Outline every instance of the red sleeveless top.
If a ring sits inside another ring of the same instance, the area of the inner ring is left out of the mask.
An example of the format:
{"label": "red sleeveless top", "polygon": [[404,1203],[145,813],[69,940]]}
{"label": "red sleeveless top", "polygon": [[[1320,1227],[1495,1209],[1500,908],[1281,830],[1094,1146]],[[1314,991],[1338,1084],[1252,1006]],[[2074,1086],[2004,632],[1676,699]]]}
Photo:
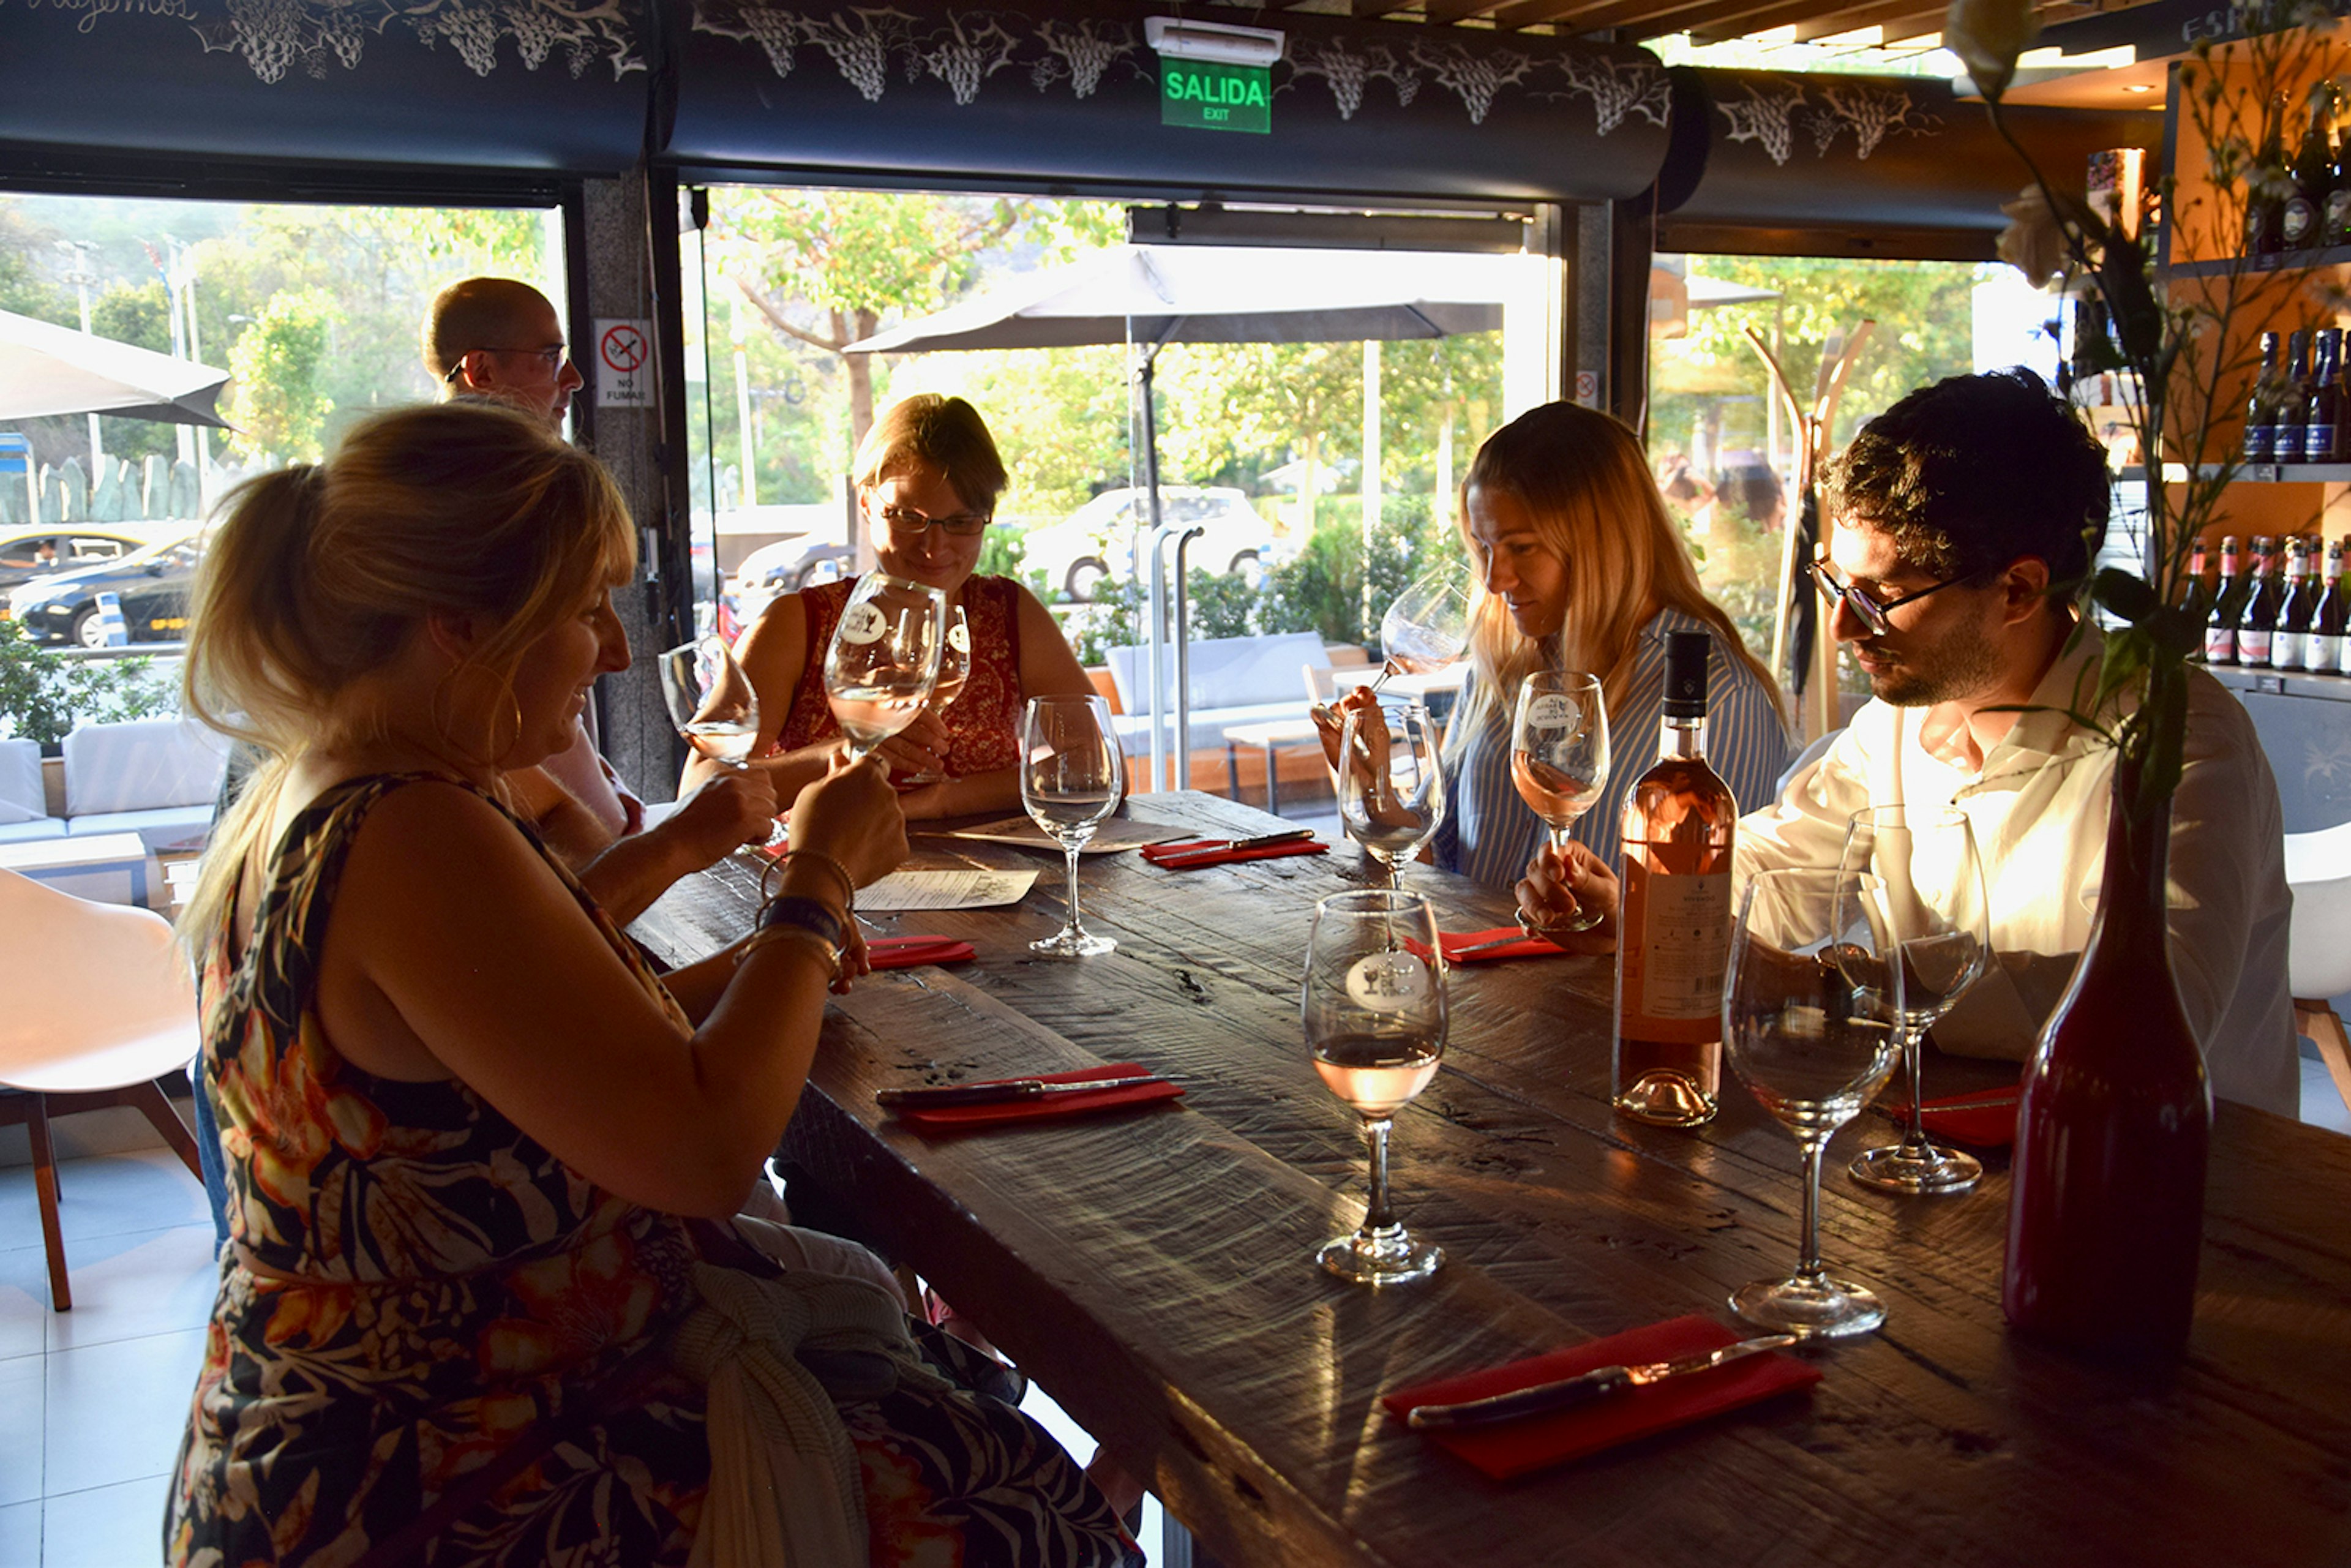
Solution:
{"label": "red sleeveless top", "polygon": [[[960,594],[971,642],[971,669],[964,689],[941,715],[951,737],[945,768],[951,777],[965,777],[1010,766],[1019,759],[1019,728],[1024,704],[1019,680],[1019,587],[1010,578],[975,575],[966,580]],[[823,660],[841,612],[857,582],[852,579],[805,589],[799,593],[807,621],[807,642],[802,674],[777,745],[785,751],[840,737],[840,729],[831,713],[823,683]]]}

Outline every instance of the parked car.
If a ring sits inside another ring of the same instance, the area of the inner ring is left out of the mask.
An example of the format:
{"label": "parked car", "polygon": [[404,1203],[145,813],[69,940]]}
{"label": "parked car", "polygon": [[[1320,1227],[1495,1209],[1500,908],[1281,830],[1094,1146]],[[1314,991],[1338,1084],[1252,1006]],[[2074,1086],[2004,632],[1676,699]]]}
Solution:
{"label": "parked car", "polygon": [[772,599],[782,594],[855,575],[855,551],[849,544],[805,535],[762,546],[747,556],[729,577],[725,605],[737,624],[747,628]]}
{"label": "parked car", "polygon": [[186,625],[186,605],[204,542],[201,534],[187,534],[143,546],[119,558],[36,579],[8,591],[5,614],[22,624],[35,641],[99,648],[107,644],[96,596],[110,590],[118,595],[131,643],[182,642]]}
{"label": "parked car", "polygon": [[[1062,521],[1029,530],[1022,538],[1024,574],[1042,573],[1046,583],[1077,600],[1092,600],[1106,581],[1137,580],[1134,536],[1139,507],[1148,505],[1138,487],[1122,487],[1098,495]],[[1273,529],[1238,488],[1161,487],[1161,510],[1166,523],[1199,523],[1207,531],[1190,545],[1187,561],[1214,572],[1243,573],[1274,562],[1278,549]]]}
{"label": "parked car", "polygon": [[[0,531],[0,590],[14,588],[37,577],[71,570],[92,563],[117,559],[148,542],[139,536],[106,528],[75,528],[47,526],[39,528]],[[41,554],[44,546],[50,553],[46,560]]]}

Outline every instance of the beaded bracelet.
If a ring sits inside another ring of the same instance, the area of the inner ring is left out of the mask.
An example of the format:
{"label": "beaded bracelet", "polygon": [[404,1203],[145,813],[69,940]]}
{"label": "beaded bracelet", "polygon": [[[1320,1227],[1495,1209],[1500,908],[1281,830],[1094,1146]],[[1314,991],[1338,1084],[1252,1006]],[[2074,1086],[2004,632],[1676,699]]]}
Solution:
{"label": "beaded bracelet", "polygon": [[[846,867],[839,859],[823,851],[811,848],[790,850],[773,860],[761,877],[763,896],[762,913],[780,896],[780,868],[795,857],[805,856],[830,870],[840,883],[843,893],[845,914],[853,915],[856,885]],[[767,892],[767,876],[771,872],[778,873],[778,893]]]}

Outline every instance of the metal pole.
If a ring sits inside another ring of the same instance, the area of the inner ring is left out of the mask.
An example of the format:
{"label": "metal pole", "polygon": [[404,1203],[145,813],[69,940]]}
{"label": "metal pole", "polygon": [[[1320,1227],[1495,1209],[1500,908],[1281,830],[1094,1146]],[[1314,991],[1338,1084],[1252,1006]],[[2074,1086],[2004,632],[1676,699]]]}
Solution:
{"label": "metal pole", "polygon": [[1150,791],[1161,789],[1165,776],[1166,737],[1165,727],[1165,697],[1166,609],[1162,511],[1155,448],[1155,420],[1153,389],[1156,345],[1144,349],[1135,374],[1142,433],[1139,446],[1145,506],[1144,517],[1150,542],[1146,599],[1147,706],[1150,723]]}
{"label": "metal pole", "polygon": [[1176,529],[1174,632],[1176,657],[1176,739],[1178,773],[1174,787],[1189,788],[1190,732],[1187,554],[1191,541],[1205,533],[1205,526],[1196,523],[1186,527],[1179,525]]}

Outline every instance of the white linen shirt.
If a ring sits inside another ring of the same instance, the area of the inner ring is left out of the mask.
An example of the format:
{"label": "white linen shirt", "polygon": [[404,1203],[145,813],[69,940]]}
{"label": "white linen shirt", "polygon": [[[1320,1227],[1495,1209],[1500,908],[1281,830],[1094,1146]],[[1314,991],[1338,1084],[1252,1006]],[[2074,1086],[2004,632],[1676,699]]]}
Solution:
{"label": "white linen shirt", "polygon": [[[1928,709],[1869,701],[1819,760],[1790,779],[1774,805],[1740,820],[1734,856],[1738,879],[1769,868],[1837,864],[1852,814],[1872,805],[1957,806],[1969,815],[1988,886],[1994,948],[2002,954],[2073,955],[2086,946],[2100,890],[2114,764],[2112,749],[2053,706],[2073,701],[2077,675],[2096,663],[2104,638],[2089,629],[2074,651],[2060,656],[2010,732],[1971,773],[1928,754],[1917,736]],[[2299,1112],[2299,1066],[2286,958],[2292,898],[2283,877],[2282,814],[2275,782],[2249,716],[2232,695],[2200,669],[2190,674],[2184,775],[2174,800],[2168,864],[2169,959],[2185,1018],[2202,1047],[2213,1093],[2291,1117]],[[2040,1024],[1997,967],[1935,1030],[1938,1046],[1965,1054],[2023,1058]]]}

